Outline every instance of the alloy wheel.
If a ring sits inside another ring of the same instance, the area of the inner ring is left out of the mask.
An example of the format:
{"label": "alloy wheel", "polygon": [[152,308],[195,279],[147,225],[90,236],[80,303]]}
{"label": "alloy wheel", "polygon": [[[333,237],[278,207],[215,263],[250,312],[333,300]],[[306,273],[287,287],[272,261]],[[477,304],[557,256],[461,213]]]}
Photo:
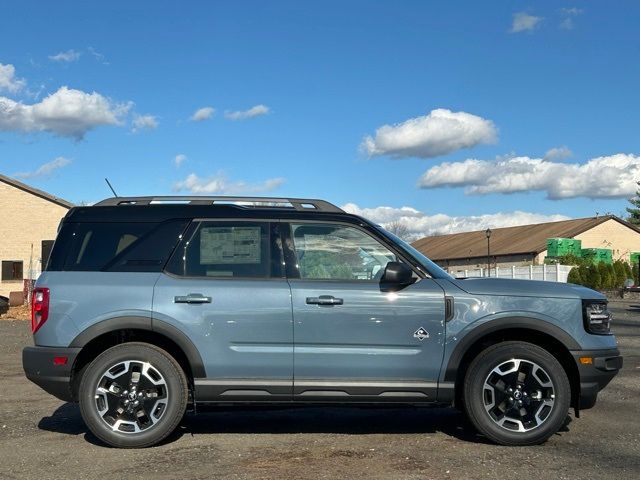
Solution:
{"label": "alloy wheel", "polygon": [[499,364],[486,377],[483,387],[483,405],[490,418],[498,425],[507,430],[517,432],[527,432],[539,427],[549,418],[555,403],[555,389],[550,376],[541,366],[530,360],[518,359],[514,358]]}
{"label": "alloy wheel", "polygon": [[114,431],[130,434],[146,431],[155,425],[163,416],[169,400],[169,391],[164,377],[154,366],[147,362],[134,360],[119,362],[107,369],[101,376],[95,390],[95,408],[100,418]]}

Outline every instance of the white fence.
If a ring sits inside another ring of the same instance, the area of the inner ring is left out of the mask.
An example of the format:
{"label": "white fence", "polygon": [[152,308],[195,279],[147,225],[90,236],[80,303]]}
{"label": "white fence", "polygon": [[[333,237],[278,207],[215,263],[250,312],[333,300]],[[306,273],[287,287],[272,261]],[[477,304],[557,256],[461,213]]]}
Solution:
{"label": "white fence", "polygon": [[515,279],[538,280],[560,282],[567,282],[568,275],[573,266],[569,266],[556,264],[557,265],[540,265],[501,267],[491,268],[490,272],[485,268],[480,268],[460,270],[450,270],[449,273],[458,278],[465,277],[491,277]]}

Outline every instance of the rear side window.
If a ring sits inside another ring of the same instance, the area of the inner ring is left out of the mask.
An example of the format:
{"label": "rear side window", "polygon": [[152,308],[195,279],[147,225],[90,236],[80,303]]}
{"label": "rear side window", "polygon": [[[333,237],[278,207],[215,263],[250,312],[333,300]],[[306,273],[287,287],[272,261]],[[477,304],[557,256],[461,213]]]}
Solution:
{"label": "rear side window", "polygon": [[160,223],[81,223],[64,225],[55,244],[48,270],[87,271],[160,271],[178,242],[188,222],[185,219]]}
{"label": "rear side window", "polygon": [[274,269],[273,262],[280,264],[275,267],[281,270],[281,252],[279,245],[272,241],[271,228],[269,222],[231,221],[204,221],[195,227],[175,252],[167,267],[167,271],[176,275],[192,277],[231,278],[269,278]]}

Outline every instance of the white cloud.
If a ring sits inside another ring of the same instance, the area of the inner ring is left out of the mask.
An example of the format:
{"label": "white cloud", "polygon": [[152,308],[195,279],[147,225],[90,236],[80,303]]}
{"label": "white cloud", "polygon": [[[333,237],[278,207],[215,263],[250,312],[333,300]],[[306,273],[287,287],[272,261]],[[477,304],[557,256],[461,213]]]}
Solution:
{"label": "white cloud", "polygon": [[570,157],[574,154],[568,147],[564,146],[559,146],[561,147],[556,147],[552,148],[546,152],[543,158],[546,161],[556,161],[565,159]]}
{"label": "white cloud", "polygon": [[174,159],[174,163],[176,167],[180,167],[182,163],[183,163],[187,160],[187,156],[184,154],[177,154]]}
{"label": "white cloud", "polygon": [[547,215],[520,211],[508,212],[502,212],[473,216],[452,216],[441,214],[428,215],[414,208],[405,206],[400,208],[381,206],[373,208],[362,208],[352,202],[341,207],[347,212],[362,216],[386,228],[390,227],[392,223],[399,222],[408,229],[406,237],[412,242],[425,236],[445,234],[504,227],[564,220],[570,218],[562,215]]}
{"label": "white cloud", "polygon": [[109,62],[107,62],[104,55],[96,50],[96,49],[90,46],[87,49],[90,55],[94,57],[96,61],[98,61],[104,65],[109,65]]}
{"label": "white cloud", "polygon": [[567,30],[571,30],[575,27],[573,17],[575,17],[582,14],[584,10],[574,7],[570,8],[563,8],[560,10],[561,14],[565,17],[559,26],[562,29]]}
{"label": "white cloud", "polygon": [[559,25],[559,27],[564,30],[571,30],[575,27],[573,19],[569,17],[566,17]]}
{"label": "white cloud", "polygon": [[233,194],[237,195],[252,194],[271,191],[278,188],[285,182],[285,178],[274,178],[256,183],[249,183],[242,181],[230,181],[221,173],[210,177],[202,178],[192,173],[183,180],[174,183],[173,190],[177,192],[182,191],[188,191],[194,194],[215,194],[224,195]]}
{"label": "white cloud", "polygon": [[241,111],[225,111],[224,117],[228,119],[234,121],[249,119],[268,114],[270,113],[270,108],[262,104],[254,106],[247,110]]}
{"label": "white cloud", "polygon": [[60,62],[67,62],[67,63],[76,61],[81,57],[81,52],[76,51],[71,49],[64,52],[60,52],[54,55],[50,55],[48,58],[53,61]]}
{"label": "white cloud", "polygon": [[142,130],[148,130],[157,128],[159,123],[156,117],[152,115],[135,115],[132,122],[132,130],[134,133],[138,132]]}
{"label": "white cloud", "polygon": [[420,178],[418,186],[422,188],[453,187],[466,187],[466,193],[471,194],[515,193],[519,192],[544,191],[549,199],[560,199],[580,197],[595,198],[623,198],[633,195],[637,187],[636,181],[640,178],[640,157],[630,154],[617,154],[594,158],[585,163],[560,163],[537,158],[517,157],[492,161],[469,159],[461,162],[445,163],[428,169]]}
{"label": "white cloud", "polygon": [[376,130],[375,137],[366,136],[360,146],[361,151],[371,156],[389,155],[394,158],[413,157],[429,158],[447,154],[465,148],[470,148],[480,144],[496,143],[498,134],[497,129],[491,121],[475,115],[464,112],[453,112],[447,109],[435,109],[425,116],[410,119],[402,123],[393,125],[384,125]]}
{"label": "white cloud", "polygon": [[59,156],[53,160],[44,164],[39,167],[34,171],[30,172],[24,172],[15,174],[16,177],[26,179],[41,177],[46,177],[52,174],[54,171],[64,167],[70,164],[71,160],[61,156]]}
{"label": "white cloud", "polygon": [[15,77],[15,67],[11,64],[4,64],[0,63],[0,91],[7,91],[11,93],[16,93],[22,89],[26,84],[26,80]]}
{"label": "white cloud", "polygon": [[510,33],[516,33],[535,30],[539,25],[542,20],[542,17],[533,16],[525,12],[518,12],[513,15],[513,21]]}
{"label": "white cloud", "polygon": [[99,126],[106,125],[121,125],[122,117],[127,114],[131,107],[131,103],[117,104],[96,92],[88,93],[63,86],[58,91],[49,95],[40,102],[29,105],[0,96],[0,131],[11,131],[27,133],[45,131],[61,136],[71,137],[81,140],[87,132]]}
{"label": "white cloud", "polygon": [[564,14],[570,16],[576,16],[582,14],[584,10],[576,7],[572,7],[570,8],[562,8],[561,11]]}
{"label": "white cloud", "polygon": [[193,115],[189,118],[193,121],[199,122],[202,121],[209,119],[214,115],[215,111],[215,109],[211,107],[204,107],[195,111]]}

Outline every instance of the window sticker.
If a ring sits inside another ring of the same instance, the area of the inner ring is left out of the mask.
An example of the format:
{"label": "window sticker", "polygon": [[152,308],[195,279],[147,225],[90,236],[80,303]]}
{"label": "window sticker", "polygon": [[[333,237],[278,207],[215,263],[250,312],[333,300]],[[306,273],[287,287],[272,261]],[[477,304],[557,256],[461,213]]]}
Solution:
{"label": "window sticker", "polygon": [[239,227],[206,227],[202,228],[200,236],[200,265],[221,264],[257,264],[261,263],[261,226]]}

